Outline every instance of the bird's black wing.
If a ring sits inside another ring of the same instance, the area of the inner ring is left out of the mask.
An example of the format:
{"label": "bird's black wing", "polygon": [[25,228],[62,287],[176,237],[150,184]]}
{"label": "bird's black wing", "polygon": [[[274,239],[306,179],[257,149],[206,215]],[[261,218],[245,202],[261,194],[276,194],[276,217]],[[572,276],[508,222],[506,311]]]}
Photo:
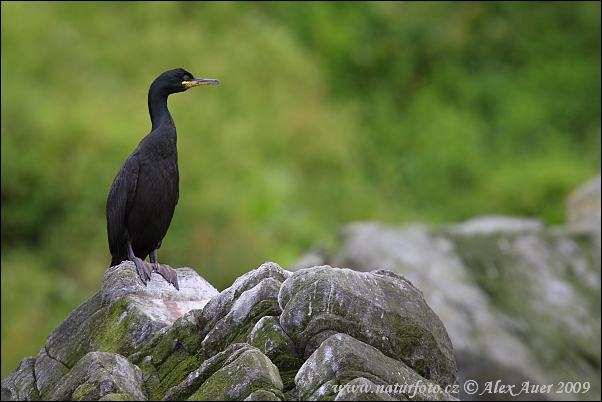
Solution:
{"label": "bird's black wing", "polygon": [[116,176],[113,182],[108,196],[106,210],[109,247],[113,260],[112,265],[121,262],[115,260],[127,257],[127,250],[126,246],[127,238],[127,231],[125,225],[125,220],[135,196],[139,172],[139,159],[138,148],[127,159]]}

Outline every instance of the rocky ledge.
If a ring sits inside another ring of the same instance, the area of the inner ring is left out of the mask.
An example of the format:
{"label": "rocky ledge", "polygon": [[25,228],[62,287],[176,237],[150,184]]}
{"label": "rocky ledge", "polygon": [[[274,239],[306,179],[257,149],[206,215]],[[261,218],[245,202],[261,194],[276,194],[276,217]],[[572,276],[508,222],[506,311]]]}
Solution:
{"label": "rocky ledge", "polygon": [[403,276],[384,270],[365,272],[321,266],[289,272],[271,261],[237,279],[232,286],[220,293],[190,268],[177,269],[181,289],[177,291],[155,273],[148,287],[142,284],[132,263],[127,262],[106,271],[100,291],[74,311],[50,334],[45,345],[36,356],[23,359],[15,371],[2,381],[2,400],[358,400],[456,400],[458,395],[456,367],[450,339],[441,321],[426,303],[422,293]]}

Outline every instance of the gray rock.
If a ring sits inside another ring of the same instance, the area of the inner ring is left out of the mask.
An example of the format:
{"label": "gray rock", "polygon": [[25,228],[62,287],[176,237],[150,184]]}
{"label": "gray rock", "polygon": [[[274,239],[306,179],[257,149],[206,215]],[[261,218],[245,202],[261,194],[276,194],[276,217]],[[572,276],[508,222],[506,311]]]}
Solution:
{"label": "gray rock", "polygon": [[[219,293],[190,269],[178,269],[180,292],[155,275],[148,286],[141,285],[132,263],[107,269],[100,291],[74,311],[51,333],[45,346],[36,357],[25,358],[16,370],[2,381],[2,400],[295,400],[302,396],[320,397],[321,376],[310,376],[313,369],[341,379],[317,363],[345,366],[345,379],[350,385],[327,398],[388,400],[390,393],[370,394],[358,386],[400,379],[387,372],[393,367],[404,372],[405,379],[455,384],[456,376],[449,339],[439,320],[427,306],[421,292],[402,276],[386,271],[363,273],[321,266],[292,274],[274,263],[269,262],[237,279],[231,287]],[[330,344],[342,341],[340,346]]]}
{"label": "gray rock", "polygon": [[248,336],[257,322],[264,316],[279,315],[281,311],[277,300],[281,284],[290,274],[275,263],[267,262],[260,267],[238,278],[231,287],[223,291],[208,304],[200,318],[198,324],[207,333],[202,345],[210,357],[224,349],[229,344],[237,342],[246,342]]}
{"label": "gray rock", "polygon": [[163,400],[181,400],[185,399],[198,400],[243,400],[247,398],[257,398],[272,395],[282,400],[282,383],[277,369],[266,356],[256,348],[244,343],[236,343],[231,345],[224,351],[219,353],[207,360],[197,369],[190,373],[188,377],[180,384],[171,389],[165,396]]}
{"label": "gray rock", "polygon": [[[302,390],[300,394],[301,400],[320,400],[336,398],[341,401],[352,396],[362,399],[384,400],[457,400],[456,395],[452,395],[448,392],[442,392],[445,388],[422,377],[404,363],[386,356],[379,350],[346,334],[338,333],[325,340],[303,365],[295,378],[298,388]],[[449,390],[457,389],[457,385],[449,384]]]}
{"label": "gray rock", "polygon": [[[536,219],[485,217],[474,219],[462,224],[434,227],[423,225],[392,226],[371,222],[349,224],[342,231],[339,249],[323,256],[324,263],[352,268],[359,271],[388,270],[403,274],[423,291],[428,304],[443,322],[453,343],[460,381],[476,380],[482,389],[489,380],[520,387],[526,382],[543,385],[564,382],[589,382],[591,388],[587,394],[565,394],[553,392],[542,395],[522,394],[519,399],[600,399],[600,228],[564,226],[545,228]],[[479,399],[511,398],[511,396],[484,393]],[[472,395],[460,394],[461,399],[470,399]]]}
{"label": "gray rock", "polygon": [[[325,340],[303,365],[294,379],[300,391],[301,400],[319,400],[330,399],[334,396],[342,398],[352,395],[364,398],[374,395],[382,400],[407,400],[411,399],[420,400],[456,400],[457,398],[448,392],[443,392],[446,386],[441,386],[422,377],[404,363],[386,356],[377,349],[346,334],[336,334]],[[359,378],[363,378],[369,381],[374,387],[364,381],[360,381],[365,387],[357,387],[358,382],[352,382]],[[449,390],[453,390],[458,385],[448,384]]]}
{"label": "gray rock", "polygon": [[[26,375],[28,366],[20,365],[19,379],[27,378],[34,382],[40,399],[47,399],[49,393],[86,354],[96,351],[114,353],[127,357],[147,345],[160,331],[173,323],[182,314],[188,310],[202,307],[210,298],[219,292],[192,270],[188,268],[177,269],[180,285],[180,292],[155,273],[147,287],[141,282],[132,263],[125,262],[107,270],[102,283],[101,290],[75,310],[49,335],[45,347],[41,348],[35,359],[33,377]],[[26,394],[30,384],[21,383]],[[5,386],[3,381],[2,389],[4,393]]]}
{"label": "gray rock", "polygon": [[248,398],[252,399],[259,396],[258,391],[262,394],[269,393],[280,400],[284,398],[282,391],[283,385],[278,370],[265,355],[255,348],[245,345],[244,350],[236,359],[228,359],[223,366],[207,379],[191,397],[192,400],[243,400]]}
{"label": "gray rock", "polygon": [[296,345],[298,353],[307,358],[330,336],[337,333],[345,333],[380,350],[386,355],[405,363],[422,376],[442,386],[456,383],[456,368],[450,340],[440,320],[427,305],[420,292],[402,276],[378,271],[367,273],[324,266],[299,270],[283,283],[279,298],[279,302],[283,311],[280,317],[280,324]]}
{"label": "gray rock", "polygon": [[275,394],[275,393],[261,389],[256,391],[255,391],[243,400],[246,401],[278,401],[283,400]]}
{"label": "gray rock", "polygon": [[1,401],[33,400],[37,400],[40,399],[35,380],[34,366],[36,358],[31,357],[25,357],[14,371],[2,381],[1,396]]}
{"label": "gray rock", "polygon": [[454,233],[462,235],[487,235],[497,233],[504,233],[506,234],[526,231],[531,232],[544,230],[545,226],[541,220],[533,218],[528,218],[494,215],[474,217],[460,225],[454,225],[449,229]]}
{"label": "gray rock", "polygon": [[146,388],[150,399],[155,400],[161,399],[167,391],[181,382],[207,358],[201,346],[203,337],[196,323],[201,310],[191,310],[178,319],[171,327],[167,327],[162,330],[140,350],[129,357],[132,362],[140,367],[144,375]]}
{"label": "gray rock", "polygon": [[140,369],[121,355],[103,352],[90,352],[79,361],[56,385],[44,398],[48,400],[98,400],[110,395],[112,399],[138,401],[147,400],[141,388],[142,376]]}
{"label": "gray rock", "polygon": [[295,387],[294,377],[301,366],[304,360],[297,352],[293,341],[280,325],[279,321],[279,317],[271,316],[265,316],[259,320],[249,335],[247,342],[251,345],[256,347],[269,358],[278,367],[284,386],[284,391],[289,391]]}
{"label": "gray rock", "polygon": [[178,318],[188,311],[195,309],[200,309],[213,297],[218,294],[217,290],[202,277],[190,268],[180,268],[176,270],[180,289],[176,290],[173,286],[168,286],[164,278],[157,273],[153,273],[151,279],[146,286],[142,284],[133,263],[126,261],[119,265],[109,268],[105,273],[101,286],[102,306],[106,306],[125,296],[137,299],[137,303],[144,312],[154,319],[170,325]]}
{"label": "gray rock", "polygon": [[334,401],[384,401],[407,400],[401,396],[397,399],[394,398],[386,392],[375,392],[372,390],[377,390],[378,386],[369,380],[363,377],[359,377],[347,382],[339,391],[336,395]]}

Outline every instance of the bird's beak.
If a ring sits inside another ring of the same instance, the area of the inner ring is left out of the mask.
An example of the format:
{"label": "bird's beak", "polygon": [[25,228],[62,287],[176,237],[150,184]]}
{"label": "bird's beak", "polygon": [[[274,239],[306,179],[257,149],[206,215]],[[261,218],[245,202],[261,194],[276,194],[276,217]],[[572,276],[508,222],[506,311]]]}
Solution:
{"label": "bird's beak", "polygon": [[220,84],[219,80],[215,79],[198,78],[194,78],[192,79],[187,81],[183,81],[182,84],[188,88],[195,87],[193,86],[208,85],[218,85]]}

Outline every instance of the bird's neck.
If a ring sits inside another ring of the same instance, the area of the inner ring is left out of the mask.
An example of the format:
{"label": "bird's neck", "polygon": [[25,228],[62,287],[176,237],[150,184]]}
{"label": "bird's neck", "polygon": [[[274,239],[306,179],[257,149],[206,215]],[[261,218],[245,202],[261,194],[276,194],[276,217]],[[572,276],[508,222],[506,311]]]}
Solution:
{"label": "bird's neck", "polygon": [[152,127],[151,131],[156,129],[161,126],[167,124],[174,125],[172,118],[167,106],[167,99],[169,94],[161,92],[160,90],[151,87],[149,91],[148,100],[148,104]]}

